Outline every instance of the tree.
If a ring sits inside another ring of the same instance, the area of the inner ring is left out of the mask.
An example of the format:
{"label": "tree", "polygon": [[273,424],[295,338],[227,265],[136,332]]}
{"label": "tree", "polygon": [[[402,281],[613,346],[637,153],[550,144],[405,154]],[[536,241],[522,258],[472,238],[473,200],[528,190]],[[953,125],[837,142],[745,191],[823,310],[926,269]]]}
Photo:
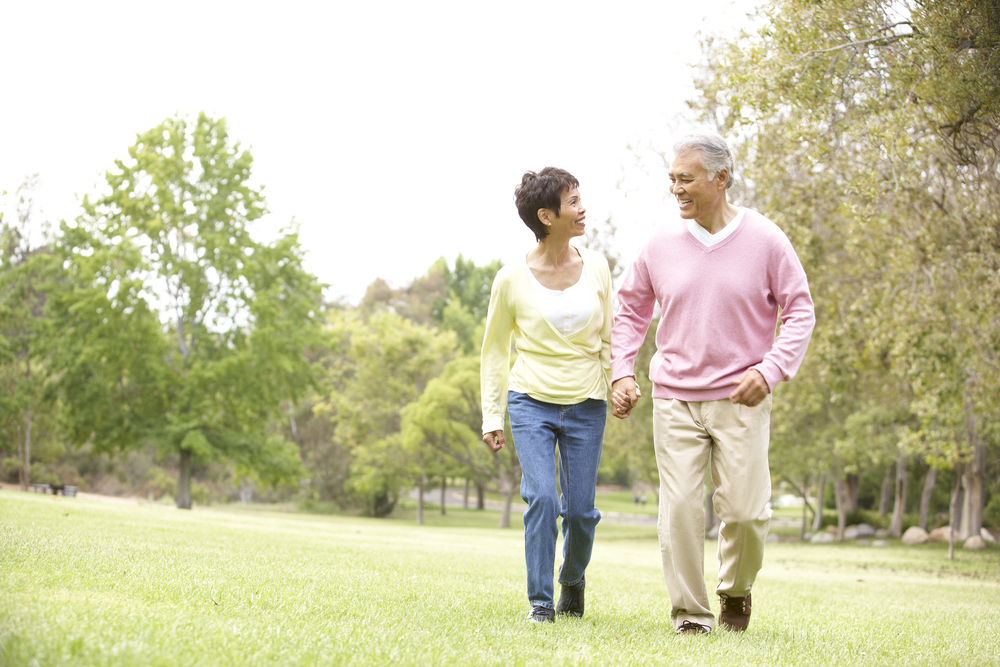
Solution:
{"label": "tree", "polygon": [[332,437],[328,445],[350,453],[344,484],[345,491],[360,499],[370,516],[385,516],[394,508],[399,492],[420,473],[417,463],[401,443],[400,436],[403,408],[420,396],[427,384],[455,354],[455,338],[453,334],[418,325],[390,311],[376,312],[366,319],[358,312],[349,309],[329,312],[330,352],[322,361],[324,374],[313,411],[327,416],[332,426]]}
{"label": "tree", "polygon": [[61,270],[52,250],[52,236],[47,225],[36,225],[33,192],[38,188],[39,178],[35,175],[27,178],[17,191],[17,221],[9,224],[0,214],[0,372],[4,380],[0,386],[0,410],[4,440],[15,440],[21,489],[26,490],[31,483],[31,464],[39,433],[47,436],[49,446],[60,447],[54,439],[54,406],[43,394],[50,370],[48,361],[52,335],[52,320],[48,306],[49,294],[60,282]]}
{"label": "tree", "polygon": [[302,268],[303,252],[293,231],[268,244],[250,238],[250,225],[266,212],[261,188],[251,184],[252,155],[229,137],[225,120],[201,115],[192,123],[176,116],[137,137],[137,142],[106,176],[106,190],[96,198],[84,197],[84,214],[72,225],[64,223],[61,249],[74,286],[60,301],[65,340],[60,358],[63,375],[60,383],[73,442],[92,441],[95,451],[119,452],[153,441],[162,453],[179,455],[178,507],[189,508],[192,467],[200,462],[232,460],[240,470],[272,484],[296,479],[301,469],[295,446],[268,429],[284,401],[297,399],[312,387],[312,371],[304,353],[319,341],[321,306],[320,284]]}
{"label": "tree", "polygon": [[[996,402],[987,396],[1000,386],[997,268],[1000,264],[997,217],[1000,117],[1000,8],[987,0],[930,1],[832,0],[819,3],[778,0],[763,10],[756,31],[739,42],[710,42],[697,110],[728,133],[739,137],[746,200],[765,211],[789,234],[809,271],[819,322],[811,345],[829,374],[858,399],[854,405],[882,412],[875,422],[887,425],[900,459],[913,453],[938,466],[953,467],[976,458],[986,445],[974,424],[996,421]],[[984,465],[968,474],[970,532],[977,531]],[[850,471],[842,449],[834,459],[845,474]],[[845,430],[838,442],[863,446]]]}
{"label": "tree", "polygon": [[510,526],[510,511],[513,495],[520,483],[520,464],[512,445],[494,454],[483,442],[481,434],[482,420],[480,389],[480,360],[478,356],[465,355],[452,360],[437,378],[430,381],[418,399],[404,408],[402,426],[402,444],[412,455],[426,461],[449,461],[460,466],[480,487],[488,482],[496,483],[503,498],[503,509],[498,527],[505,528]]}

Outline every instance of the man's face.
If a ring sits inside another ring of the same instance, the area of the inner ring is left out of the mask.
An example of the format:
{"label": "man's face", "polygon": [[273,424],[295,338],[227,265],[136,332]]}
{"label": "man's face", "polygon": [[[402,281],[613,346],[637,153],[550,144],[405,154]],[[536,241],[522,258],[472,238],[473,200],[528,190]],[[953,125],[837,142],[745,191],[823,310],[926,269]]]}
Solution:
{"label": "man's face", "polygon": [[688,151],[674,157],[669,170],[670,191],[675,196],[682,218],[698,220],[715,211],[725,202],[725,186],[728,175],[725,169],[711,179],[702,164],[700,151]]}

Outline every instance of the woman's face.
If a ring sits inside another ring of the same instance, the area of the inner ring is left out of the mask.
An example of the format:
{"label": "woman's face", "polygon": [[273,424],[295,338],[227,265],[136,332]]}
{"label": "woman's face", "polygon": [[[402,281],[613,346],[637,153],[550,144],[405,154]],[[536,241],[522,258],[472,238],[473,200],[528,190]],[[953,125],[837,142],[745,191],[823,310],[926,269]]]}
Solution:
{"label": "woman's face", "polygon": [[581,195],[578,188],[573,188],[562,193],[560,211],[556,217],[552,211],[547,210],[549,223],[548,228],[550,236],[554,234],[560,237],[570,237],[582,236],[586,231],[585,218],[586,210],[582,203]]}

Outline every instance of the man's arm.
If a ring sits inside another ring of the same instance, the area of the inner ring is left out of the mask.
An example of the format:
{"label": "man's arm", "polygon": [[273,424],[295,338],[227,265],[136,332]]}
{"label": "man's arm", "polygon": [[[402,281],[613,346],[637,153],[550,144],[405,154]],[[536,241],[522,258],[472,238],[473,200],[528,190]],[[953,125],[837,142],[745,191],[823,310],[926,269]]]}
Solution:
{"label": "man's arm", "polygon": [[781,327],[772,347],[761,362],[750,369],[760,373],[771,391],[781,381],[788,381],[795,375],[804,358],[815,323],[815,314],[806,274],[792,247],[788,244],[779,258],[773,279],[772,293],[781,309]]}
{"label": "man's arm", "polygon": [[611,336],[612,400],[614,416],[623,419],[628,417],[641,396],[634,374],[634,363],[636,355],[644,340],[654,312],[656,300],[646,266],[641,254],[630,268],[618,293],[619,310],[614,320]]}

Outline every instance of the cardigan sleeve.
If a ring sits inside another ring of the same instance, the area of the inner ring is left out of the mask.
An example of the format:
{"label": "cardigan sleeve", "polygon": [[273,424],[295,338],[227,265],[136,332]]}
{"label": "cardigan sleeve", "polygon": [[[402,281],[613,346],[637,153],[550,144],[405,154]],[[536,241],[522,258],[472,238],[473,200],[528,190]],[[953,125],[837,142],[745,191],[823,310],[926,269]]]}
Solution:
{"label": "cardigan sleeve", "polygon": [[601,342],[601,351],[600,355],[602,370],[609,393],[612,381],[611,354],[611,333],[613,325],[613,296],[611,275],[607,261],[602,255],[602,281],[603,289],[600,295],[603,307],[603,325],[600,332]]}
{"label": "cardigan sleeve", "polygon": [[508,283],[498,274],[492,287],[486,322],[481,358],[481,394],[483,421],[482,430],[484,434],[498,430],[503,430],[507,403],[507,394],[510,365],[511,340],[514,328],[514,318],[509,306],[507,291]]}

